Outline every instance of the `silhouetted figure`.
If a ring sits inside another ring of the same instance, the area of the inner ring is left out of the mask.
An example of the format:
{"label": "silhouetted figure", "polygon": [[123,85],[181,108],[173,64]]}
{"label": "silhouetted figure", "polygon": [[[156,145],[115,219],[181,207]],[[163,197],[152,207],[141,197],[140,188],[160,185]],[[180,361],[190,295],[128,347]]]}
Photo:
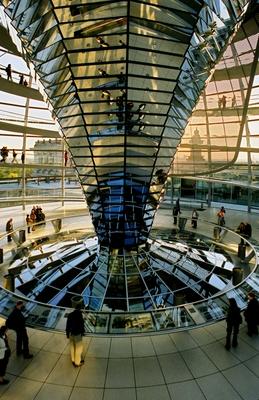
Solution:
{"label": "silhouetted figure", "polygon": [[7,80],[11,80],[12,82],[12,69],[11,64],[8,64],[8,65],[5,70],[6,70],[7,78]]}
{"label": "silhouetted figure", "polygon": [[175,206],[177,209],[180,214],[181,212],[180,205],[180,201],[179,197],[176,201]]}
{"label": "silhouetted figure", "polygon": [[226,105],[227,99],[225,95],[223,95],[222,98],[222,109],[225,109],[226,107]]}
{"label": "silhouetted figure", "polygon": [[248,295],[248,302],[246,310],[244,311],[244,315],[247,325],[247,334],[250,336],[254,335],[252,334],[258,335],[259,314],[259,304],[253,292],[249,292]]}
{"label": "silhouetted figure", "polygon": [[6,162],[6,160],[8,157],[9,151],[7,147],[5,146],[4,145],[1,149],[0,154],[1,152],[1,158],[2,156],[1,162]]}
{"label": "silhouetted figure", "polygon": [[28,84],[27,80],[24,79],[23,85],[26,87],[28,86]]}
{"label": "silhouetted figure", "polygon": [[23,165],[25,162],[25,154],[23,151],[21,155],[21,161]]}
{"label": "silhouetted figure", "polygon": [[13,153],[12,151],[13,156],[12,163],[18,163],[17,158],[17,154],[15,150],[13,148]]}
{"label": "silhouetted figure", "polygon": [[231,106],[232,108],[236,107],[237,103],[236,102],[236,97],[235,94],[232,98],[231,102]]}
{"label": "silhouetted figure", "polygon": [[240,309],[237,305],[236,301],[234,298],[230,298],[229,301],[229,307],[227,311],[226,321],[227,323],[227,330],[226,343],[225,347],[228,351],[231,347],[231,337],[233,332],[232,344],[232,347],[237,347],[238,343],[237,339],[239,331],[239,327],[242,322],[242,318],[240,313]]}
{"label": "silhouetted figure", "polygon": [[11,242],[12,240],[13,224],[13,219],[11,218],[7,221],[6,226],[7,238],[7,242]]}
{"label": "silhouetted figure", "polygon": [[245,229],[244,234],[247,239],[250,239],[252,235],[252,227],[250,223],[246,222],[245,225]]}
{"label": "silhouetted figure", "polygon": [[70,351],[72,364],[76,367],[80,367],[84,362],[82,359],[82,355],[83,347],[82,337],[84,334],[84,321],[82,313],[80,309],[80,305],[77,305],[74,311],[69,314],[67,318],[66,331],[66,335],[68,339],[69,337],[70,343]]}
{"label": "silhouetted figure", "polygon": [[8,380],[4,378],[6,371],[7,366],[11,353],[10,348],[8,342],[7,334],[6,334],[8,329],[6,325],[4,325],[0,327],[0,385],[4,385],[9,383],[9,380]]}
{"label": "silhouetted figure", "polygon": [[66,149],[64,152],[64,165],[66,168],[68,161],[68,152]]}
{"label": "silhouetted figure", "polygon": [[[244,222],[241,222],[237,228],[236,231],[241,237],[246,237],[245,236],[245,226]],[[240,244],[244,244],[244,242],[243,238],[241,238]]]}
{"label": "silhouetted figure", "polygon": [[21,74],[18,76],[20,77],[19,84],[22,85],[24,84],[24,76],[25,75]]}
{"label": "silhouetted figure", "polygon": [[15,307],[7,319],[6,323],[9,329],[15,330],[16,334],[16,352],[17,356],[22,355],[25,359],[29,359],[33,357],[33,355],[29,353],[29,342],[26,328],[25,323],[26,320],[22,312],[24,305],[23,300],[22,302],[21,300],[17,302]]}
{"label": "silhouetted figure", "polygon": [[118,82],[119,84],[123,84],[124,83],[126,78],[125,77],[124,73],[122,72],[121,71],[118,77]]}

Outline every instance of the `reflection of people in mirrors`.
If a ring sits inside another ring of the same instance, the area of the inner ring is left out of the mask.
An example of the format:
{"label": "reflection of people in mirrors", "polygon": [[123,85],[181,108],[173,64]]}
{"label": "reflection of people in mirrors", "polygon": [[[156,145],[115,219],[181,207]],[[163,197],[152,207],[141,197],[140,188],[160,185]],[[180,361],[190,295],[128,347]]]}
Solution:
{"label": "reflection of people in mirrors", "polygon": [[64,152],[64,165],[66,168],[68,161],[68,152],[66,149]]}
{"label": "reflection of people in mirrors", "polygon": [[98,71],[100,75],[104,77],[108,76],[108,73],[104,70],[102,68],[98,68]]}
{"label": "reflection of people in mirrors", "polygon": [[196,229],[197,227],[197,223],[199,215],[196,209],[195,208],[192,212],[191,223],[193,228]]}
{"label": "reflection of people in mirrors", "polygon": [[6,226],[7,238],[7,242],[11,242],[12,240],[12,233],[14,228],[13,225],[13,219],[11,218],[7,221]]}
{"label": "reflection of people in mirrors", "polygon": [[8,64],[8,65],[5,70],[6,70],[7,78],[7,80],[11,80],[12,82],[12,69],[11,64]]}
{"label": "reflection of people in mirrors", "polygon": [[104,39],[99,36],[97,36],[96,39],[100,46],[101,47],[105,48],[109,47],[109,44],[108,43],[104,41]]}
{"label": "reflection of people in mirrors", "polygon": [[226,107],[227,99],[225,95],[223,95],[222,98],[222,108],[225,109]]}
{"label": "reflection of people in mirrors", "polygon": [[232,108],[236,107],[237,103],[236,105],[236,98],[235,94],[232,98],[231,105]]}

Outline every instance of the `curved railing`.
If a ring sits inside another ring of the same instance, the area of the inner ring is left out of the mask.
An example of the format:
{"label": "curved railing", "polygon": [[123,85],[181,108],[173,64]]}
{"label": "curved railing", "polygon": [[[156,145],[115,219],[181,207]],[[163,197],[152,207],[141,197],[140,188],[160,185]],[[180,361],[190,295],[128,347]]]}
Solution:
{"label": "curved railing", "polygon": [[[157,332],[168,330],[185,329],[204,325],[225,318],[225,313],[228,306],[228,298],[234,297],[241,308],[246,307],[246,298],[249,291],[259,292],[258,271],[258,257],[256,245],[244,239],[248,255],[241,260],[237,255],[238,247],[241,238],[238,234],[224,227],[218,232],[218,225],[199,219],[198,234],[190,228],[185,230],[181,227],[180,234],[178,228],[174,229],[175,240],[181,242],[181,234],[187,231],[192,232],[195,241],[204,241],[212,249],[221,247],[236,259],[237,265],[244,273],[243,279],[236,286],[230,285],[221,292],[207,299],[195,302],[167,308],[159,307],[153,311],[133,312],[107,312],[83,311],[85,323],[86,332],[93,334],[127,334]],[[28,239],[23,243],[19,242],[19,232],[26,230],[25,226],[14,231],[13,236],[16,244],[9,249],[5,249],[3,269],[7,265],[14,255],[24,257],[28,255],[29,251],[41,242],[55,238],[63,238],[68,235],[72,236],[75,231],[79,231],[86,237],[93,237],[93,231],[85,228],[84,214],[71,215],[46,221],[46,228],[37,227],[32,239]],[[72,310],[69,308],[59,307],[38,302],[17,295],[1,286],[0,291],[0,313],[3,317],[7,317],[18,299],[24,298],[26,304],[27,326],[48,330],[65,331],[67,313]],[[161,230],[152,230],[150,241],[156,243],[161,239],[170,246],[171,239],[167,242],[166,234]],[[5,234],[0,240],[0,245],[7,239]],[[165,258],[170,263],[170,250]],[[20,233],[20,239],[24,236]],[[213,269],[217,267],[216,262]]]}

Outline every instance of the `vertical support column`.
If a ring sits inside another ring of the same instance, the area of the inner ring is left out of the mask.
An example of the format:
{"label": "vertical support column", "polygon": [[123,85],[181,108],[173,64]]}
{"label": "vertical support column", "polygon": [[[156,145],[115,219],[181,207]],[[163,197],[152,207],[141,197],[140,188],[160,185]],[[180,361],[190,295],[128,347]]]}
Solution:
{"label": "vertical support column", "polygon": [[65,162],[64,157],[65,147],[65,143],[63,139],[62,141],[62,157],[61,164],[62,168],[61,181],[61,187],[62,203],[62,207],[64,206],[65,188],[66,170]]}
{"label": "vertical support column", "polygon": [[[26,147],[27,137],[26,128],[23,137],[23,144],[22,151],[25,157],[25,160],[23,164],[22,171],[22,209],[25,210],[25,206],[26,188],[26,166],[25,168],[26,162]],[[27,127],[28,123],[29,110],[30,100],[28,97],[26,101],[25,107],[24,124],[25,128]],[[32,81],[32,77],[30,74],[29,81],[29,85],[31,88]]]}
{"label": "vertical support column", "polygon": [[[257,40],[257,45],[255,50],[254,57],[250,73],[248,85],[247,89],[245,88],[244,87],[242,79],[239,79],[240,88],[241,96],[243,103],[243,111],[242,116],[239,133],[238,142],[235,148],[239,149],[241,142],[243,136],[244,128],[246,129],[245,134],[248,150],[247,149],[248,173],[248,181],[250,185],[252,181],[252,162],[250,150],[249,150],[251,146],[250,141],[250,134],[248,125],[247,120],[247,113],[250,99],[252,91],[253,84],[258,64],[259,52],[259,40]],[[248,212],[252,211],[251,210],[251,188],[248,192]],[[238,56],[234,45],[232,45],[231,48],[235,56]],[[237,152],[232,163],[236,161],[238,156],[238,152]],[[246,89],[246,95],[244,95],[244,90]]]}
{"label": "vertical support column", "polygon": [[173,215],[173,206],[174,206],[173,202],[174,190],[173,182],[173,178],[171,175],[171,199],[170,204],[171,202],[171,209]]}
{"label": "vertical support column", "polygon": [[208,186],[208,190],[207,205],[209,207],[211,207],[212,197],[212,182],[209,181],[207,182]]}

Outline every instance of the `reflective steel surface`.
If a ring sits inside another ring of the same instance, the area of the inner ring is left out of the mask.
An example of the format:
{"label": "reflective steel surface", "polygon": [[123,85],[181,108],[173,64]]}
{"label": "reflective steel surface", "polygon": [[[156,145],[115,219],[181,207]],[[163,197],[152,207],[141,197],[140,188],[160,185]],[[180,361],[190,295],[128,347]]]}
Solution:
{"label": "reflective steel surface", "polygon": [[67,313],[77,304],[81,304],[84,313],[86,332],[97,333],[135,333],[180,329],[202,325],[223,318],[228,304],[228,297],[235,297],[240,307],[245,307],[247,293],[251,290],[258,291],[258,249],[247,242],[245,260],[238,257],[238,244],[241,238],[236,233],[224,228],[216,236],[214,231],[215,225],[200,221],[199,233],[188,231],[189,220],[185,229],[180,229],[152,231],[151,236],[146,245],[141,246],[137,252],[115,251],[99,246],[97,238],[90,232],[75,230],[55,232],[53,223],[53,232],[18,245],[5,277],[5,286],[14,292],[1,288],[0,314],[7,316],[18,298],[25,298],[29,325],[42,328],[62,331],[65,327]]}
{"label": "reflective steel surface", "polygon": [[164,191],[164,187],[176,150],[193,109],[215,66],[244,17],[249,0],[185,1],[124,1],[112,2],[108,1],[84,3],[60,0],[50,1],[5,1],[3,3],[15,27],[26,51],[27,56],[34,64],[71,152],[84,193],[91,212],[95,229],[101,244],[115,248],[132,248],[146,242],[153,222],[154,215]]}

